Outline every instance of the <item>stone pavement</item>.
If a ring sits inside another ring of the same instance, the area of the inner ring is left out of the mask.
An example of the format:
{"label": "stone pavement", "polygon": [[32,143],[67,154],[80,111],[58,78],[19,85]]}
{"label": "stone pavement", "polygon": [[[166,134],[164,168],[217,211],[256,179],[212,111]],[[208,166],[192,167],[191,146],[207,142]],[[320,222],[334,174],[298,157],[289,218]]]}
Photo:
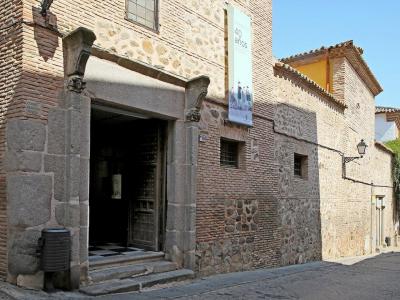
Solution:
{"label": "stone pavement", "polygon": [[134,293],[100,297],[100,299],[132,299],[139,300],[162,299],[216,299],[220,300],[229,299],[311,299],[335,300],[342,299],[400,299],[400,253],[385,253],[350,265],[328,262],[318,262],[273,269],[264,269],[253,271],[219,275],[197,280],[187,284],[173,287],[139,293]]}
{"label": "stone pavement", "polygon": [[[368,256],[360,262],[361,257],[347,258],[333,262],[316,262],[273,269],[265,269],[212,276],[202,279],[170,285],[161,286],[138,293],[128,293],[94,298],[100,300],[123,299],[143,300],[166,299],[216,299],[220,300],[229,299],[244,299],[248,300],[255,299],[321,299],[325,300],[336,299],[400,299],[400,253],[389,252],[376,256]],[[92,299],[76,293],[59,293],[48,295],[42,292],[35,292],[16,288],[1,282],[0,287],[0,300],[19,299]]]}

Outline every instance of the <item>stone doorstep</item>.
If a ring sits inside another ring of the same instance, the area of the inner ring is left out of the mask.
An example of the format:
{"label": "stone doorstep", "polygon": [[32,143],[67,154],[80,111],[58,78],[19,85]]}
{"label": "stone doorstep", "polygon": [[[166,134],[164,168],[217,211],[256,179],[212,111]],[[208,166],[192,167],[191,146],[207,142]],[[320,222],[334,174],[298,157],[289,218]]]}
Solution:
{"label": "stone doorstep", "polygon": [[124,266],[120,266],[108,268],[93,270],[89,272],[90,281],[94,283],[98,283],[109,280],[130,278],[150,274],[173,271],[177,269],[177,265],[175,263],[168,261],[155,261],[141,264],[137,264]]}
{"label": "stone doorstep", "polygon": [[91,270],[94,270],[102,268],[123,266],[152,261],[156,261],[164,258],[165,254],[162,252],[142,252],[135,255],[133,254],[121,255],[106,257],[97,260],[91,261],[89,260],[89,266]]}
{"label": "stone doorstep", "polygon": [[194,278],[194,272],[190,270],[184,269],[179,270],[147,275],[134,278],[124,279],[117,279],[106,281],[102,283],[97,284],[82,288],[79,290],[83,293],[92,296],[97,296],[109,294],[129,292],[135,291],[139,291],[144,288],[148,288],[157,284],[162,284]]}

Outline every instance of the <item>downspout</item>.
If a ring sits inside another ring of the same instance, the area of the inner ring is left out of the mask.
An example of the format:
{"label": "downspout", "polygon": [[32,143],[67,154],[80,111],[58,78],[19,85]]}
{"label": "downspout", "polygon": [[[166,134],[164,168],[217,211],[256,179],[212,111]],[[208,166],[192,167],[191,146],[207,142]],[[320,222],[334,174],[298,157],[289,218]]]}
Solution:
{"label": "downspout", "polygon": [[370,254],[374,253],[373,252],[373,217],[374,193],[374,185],[372,180],[371,182],[371,199],[370,216]]}

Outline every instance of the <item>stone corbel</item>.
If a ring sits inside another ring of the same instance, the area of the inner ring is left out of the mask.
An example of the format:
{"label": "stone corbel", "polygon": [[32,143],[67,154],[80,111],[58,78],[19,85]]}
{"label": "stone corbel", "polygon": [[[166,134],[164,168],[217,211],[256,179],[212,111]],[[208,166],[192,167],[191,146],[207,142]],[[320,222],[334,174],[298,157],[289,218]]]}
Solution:
{"label": "stone corbel", "polygon": [[85,72],[86,64],[91,53],[91,49],[93,44],[96,39],[95,33],[87,28],[79,27],[65,37],[63,39],[64,67],[64,76],[66,77],[68,90],[74,91],[80,93],[85,88],[85,84],[83,78]]}
{"label": "stone corbel", "polygon": [[186,85],[185,96],[185,117],[186,121],[191,122],[199,122],[201,117],[200,111],[203,101],[207,95],[208,91],[208,87],[210,83],[209,77],[205,76],[202,76],[189,80]]}

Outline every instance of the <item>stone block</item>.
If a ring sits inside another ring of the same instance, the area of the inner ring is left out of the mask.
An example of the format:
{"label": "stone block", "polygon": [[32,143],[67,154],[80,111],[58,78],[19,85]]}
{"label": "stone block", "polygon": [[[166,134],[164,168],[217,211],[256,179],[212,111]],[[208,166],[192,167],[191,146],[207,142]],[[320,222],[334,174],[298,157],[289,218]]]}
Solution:
{"label": "stone block", "polygon": [[75,110],[68,110],[68,112],[70,138],[68,148],[68,154],[80,154],[81,138],[81,115],[79,111]]}
{"label": "stone block", "polygon": [[81,113],[81,140],[80,151],[81,157],[87,158],[87,160],[90,156],[90,129],[91,107],[91,99],[87,97],[82,96]]}
{"label": "stone block", "polygon": [[70,197],[79,197],[80,191],[81,178],[80,167],[80,163],[81,161],[79,156],[70,156],[69,163],[70,161],[69,168],[69,172],[67,172],[67,182],[69,182],[70,186]]}
{"label": "stone block", "polygon": [[48,175],[12,175],[7,178],[7,188],[8,206],[9,208],[8,213],[9,223],[14,226],[28,227],[40,225],[49,221],[51,212],[52,186],[52,178]]}
{"label": "stone block", "polygon": [[8,260],[8,269],[11,274],[16,275],[31,275],[36,273],[39,269],[39,258],[36,253],[38,242],[39,237],[41,236],[41,232],[37,230],[17,231],[10,230],[8,241],[9,245]]}
{"label": "stone block", "polygon": [[89,224],[89,207],[88,203],[80,203],[80,226],[88,226]]}
{"label": "stone block", "polygon": [[80,225],[80,204],[75,204],[61,203],[56,206],[55,211],[55,216],[57,221],[59,225],[67,227],[71,227],[78,228]]}
{"label": "stone block", "polygon": [[183,251],[185,252],[190,251],[194,251],[196,246],[196,232],[194,231],[186,231],[188,232],[183,232]]}
{"label": "stone block", "polygon": [[185,195],[186,185],[185,183],[186,169],[185,165],[181,164],[174,164],[176,163],[167,165],[167,177],[169,181],[167,188],[167,194],[168,202],[176,204],[184,204],[185,200]]}
{"label": "stone block", "polygon": [[51,109],[48,116],[48,146],[47,146],[49,154],[66,154],[66,131],[67,123],[66,114],[66,110],[60,109]]}
{"label": "stone block", "polygon": [[175,246],[177,246],[180,248],[184,247],[183,246],[183,240],[182,233],[178,231],[171,231],[167,229],[166,231],[165,248],[166,249],[171,249]]}
{"label": "stone block", "polygon": [[17,285],[21,287],[32,289],[41,290],[43,289],[44,277],[44,272],[40,271],[33,275],[21,275],[17,276]]}
{"label": "stone block", "polygon": [[59,201],[66,201],[66,157],[64,156],[45,155],[44,160],[44,168],[45,172],[54,172],[54,198]]}
{"label": "stone block", "polygon": [[88,240],[88,236],[89,232],[88,227],[81,227],[79,232],[80,236],[80,241],[79,245],[80,249],[80,258],[79,260],[81,263],[87,261],[88,259],[88,246],[89,248]]}
{"label": "stone block", "polygon": [[180,231],[184,229],[185,225],[185,211],[184,207],[178,204],[168,204],[167,211],[167,213],[166,228],[170,230],[178,230]]}
{"label": "stone block", "polygon": [[195,231],[196,229],[196,207],[195,205],[191,205],[189,206],[185,206],[185,222],[184,226],[185,230],[190,231]]}
{"label": "stone block", "polygon": [[71,236],[71,263],[75,264],[79,264],[80,258],[80,236],[79,231],[75,231]]}
{"label": "stone block", "polygon": [[38,152],[18,151],[8,150],[5,155],[5,169],[11,172],[15,171],[32,172],[40,172],[42,165],[42,153]]}
{"label": "stone block", "polygon": [[191,252],[186,252],[184,255],[184,267],[187,269],[193,270],[194,271],[196,267],[196,256],[194,251],[189,251]]}
{"label": "stone block", "polygon": [[7,146],[9,150],[21,151],[21,150],[44,151],[45,142],[46,136],[46,130],[45,125],[38,121],[28,120],[10,120],[7,124]]}
{"label": "stone block", "polygon": [[89,195],[90,167],[90,163],[89,159],[85,159],[81,158],[80,163],[80,174],[79,179],[80,177],[79,197],[80,202],[84,202],[89,200]]}

